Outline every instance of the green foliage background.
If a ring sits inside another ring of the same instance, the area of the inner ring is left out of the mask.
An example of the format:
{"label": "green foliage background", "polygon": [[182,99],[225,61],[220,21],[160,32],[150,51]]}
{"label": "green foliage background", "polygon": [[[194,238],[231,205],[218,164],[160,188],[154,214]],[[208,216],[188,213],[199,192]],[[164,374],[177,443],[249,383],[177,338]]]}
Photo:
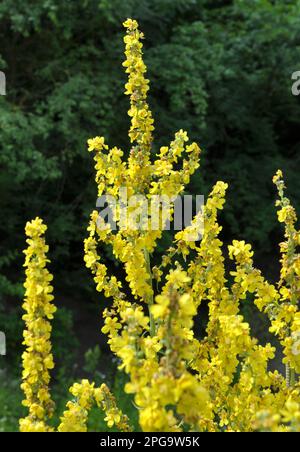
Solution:
{"label": "green foliage background", "polygon": [[[104,134],[109,144],[129,149],[127,134],[129,120],[127,116],[128,102],[123,93],[125,77],[121,64],[123,60],[122,21],[128,17],[136,18],[145,33],[145,58],[151,83],[150,102],[156,122],[156,139],[154,152],[161,144],[168,144],[176,130],[182,128],[204,148],[201,168],[194,178],[189,189],[191,193],[206,194],[214,182],[219,179],[229,182],[230,186],[223,218],[225,243],[235,237],[251,241],[254,245],[258,262],[272,279],[276,278],[277,245],[281,232],[276,221],[272,176],[279,167],[284,170],[291,197],[296,208],[300,201],[299,154],[300,99],[291,95],[291,74],[300,68],[300,0],[125,0],[2,0],[0,7],[0,70],[5,72],[7,80],[7,96],[0,96],[0,237],[0,329],[7,332],[13,352],[20,346],[20,313],[17,307],[22,296],[22,250],[25,246],[23,230],[26,221],[38,215],[43,217],[49,226],[48,236],[58,301],[61,295],[78,298],[83,308],[96,297],[90,276],[84,268],[82,246],[88,216],[95,203],[96,194],[91,157],[86,151],[87,138]],[[114,266],[111,256],[105,258]]]}

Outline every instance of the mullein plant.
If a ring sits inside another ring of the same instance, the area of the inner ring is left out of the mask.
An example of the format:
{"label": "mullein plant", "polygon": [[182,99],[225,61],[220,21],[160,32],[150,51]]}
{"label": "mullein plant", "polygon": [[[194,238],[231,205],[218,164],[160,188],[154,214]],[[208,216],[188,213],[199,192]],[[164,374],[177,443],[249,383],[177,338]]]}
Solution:
{"label": "mullein plant", "polygon": [[28,416],[20,421],[20,427],[21,431],[31,430],[36,431],[50,431],[46,421],[52,416],[54,405],[51,399],[48,386],[50,381],[49,370],[54,367],[53,357],[51,351],[51,326],[50,322],[56,309],[52,302],[54,298],[52,294],[53,290],[51,283],[53,277],[46,268],[48,247],[45,241],[44,235],[47,228],[40,218],[35,220],[27,224],[25,229],[28,247],[25,251],[25,265],[26,270],[25,297],[23,308],[26,312],[23,317],[26,327],[23,335],[26,348],[22,357],[23,361],[22,388],[25,394],[24,405],[28,407]]}
{"label": "mullein plant", "polygon": [[[133,395],[138,412],[140,430],[159,432],[202,431],[300,431],[300,385],[297,375],[300,371],[300,316],[298,308],[300,285],[300,255],[296,252],[300,241],[300,233],[296,228],[296,213],[284,193],[283,175],[279,170],[274,179],[279,193],[278,218],[285,227],[285,240],[280,246],[282,256],[280,282],[276,285],[270,284],[254,266],[251,246],[242,241],[234,241],[229,247],[229,257],[234,263],[230,284],[225,270],[223,245],[219,237],[222,228],[218,222],[218,213],[224,207],[227,184],[217,181],[203,207],[188,227],[176,233],[174,243],[165,253],[159,266],[152,267],[151,258],[164,227],[164,222],[171,220],[172,210],[166,216],[160,210],[160,229],[122,227],[121,212],[115,209],[114,218],[119,227],[113,231],[101,218],[96,210],[92,212],[84,245],[86,265],[92,273],[97,290],[110,300],[104,312],[104,332],[111,350],[118,358],[120,368],[129,376],[124,391]],[[142,194],[150,199],[154,195],[175,197],[183,193],[185,186],[199,166],[200,149],[196,143],[189,144],[188,134],[180,129],[169,146],[161,147],[156,158],[152,159],[153,119],[147,100],[149,81],[145,78],[146,68],[142,58],[142,35],[135,20],[128,19],[124,24],[127,31],[125,38],[126,59],[123,64],[128,75],[125,93],[130,97],[129,115],[131,119],[129,137],[132,144],[128,160],[124,161],[122,149],[108,147],[102,136],[88,140],[88,148],[94,155],[98,196],[106,194],[121,198],[121,189],[127,188],[127,196]],[[39,218],[26,226],[29,247],[26,252],[26,320],[23,384],[29,415],[20,421],[21,431],[49,431],[48,419],[53,411],[49,390],[49,369],[53,367],[50,338],[50,320],[55,309],[52,303],[51,275],[46,270],[46,247],[43,236],[46,227]],[[118,409],[115,399],[105,384],[98,388],[87,380],[73,384],[70,390],[73,397],[62,416],[58,431],[86,431],[89,410],[94,404],[105,411],[108,426],[124,431],[131,431],[130,420]],[[276,350],[271,344],[261,345],[251,334],[250,327],[241,314],[241,306],[250,295],[254,298],[254,303],[270,320],[270,332],[277,336],[281,344],[287,375],[269,371],[269,361],[274,358]],[[99,250],[101,245],[110,246],[114,255],[124,266],[126,282],[119,281],[101,260]],[[194,333],[194,319],[202,303],[208,304],[209,318],[204,339],[198,339]],[[189,239],[204,224],[203,238],[199,243]],[[131,296],[124,284],[130,288]]]}
{"label": "mullein plant", "polygon": [[[52,302],[54,298],[52,294],[53,290],[51,283],[53,278],[45,266],[50,262],[47,258],[48,247],[44,237],[47,227],[39,217],[32,221],[27,223],[25,229],[28,247],[24,252],[26,257],[24,265],[26,269],[25,296],[23,308],[26,312],[23,317],[26,325],[24,332],[24,344],[26,348],[22,357],[23,363],[22,382],[21,387],[25,395],[23,405],[28,407],[28,415],[19,422],[21,432],[52,432],[56,430],[49,423],[54,411],[55,405],[51,398],[49,387],[50,379],[49,370],[54,368],[54,363],[51,351],[51,326],[50,322],[56,309]],[[87,431],[88,412],[94,404],[104,411],[106,415],[105,420],[110,428],[115,426],[123,431],[131,431],[128,419],[118,408],[115,400],[105,383],[98,388],[87,380],[83,380],[80,384],[76,382],[70,389],[73,399],[67,403],[67,407],[61,418],[61,422],[56,431],[60,432],[70,431],[75,432],[82,432]]]}

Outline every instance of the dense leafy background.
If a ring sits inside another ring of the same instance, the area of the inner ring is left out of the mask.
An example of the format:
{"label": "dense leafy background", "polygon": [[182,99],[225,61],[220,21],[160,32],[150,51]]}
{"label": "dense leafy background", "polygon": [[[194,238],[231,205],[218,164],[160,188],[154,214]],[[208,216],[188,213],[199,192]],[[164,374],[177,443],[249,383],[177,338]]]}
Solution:
{"label": "dense leafy background", "polygon": [[[22,250],[25,246],[23,230],[26,221],[37,215],[43,216],[49,227],[48,237],[51,247],[52,270],[56,276],[56,291],[59,304],[74,312],[73,299],[77,299],[75,325],[88,345],[94,342],[87,334],[80,319],[96,298],[91,279],[82,262],[82,244],[89,212],[95,204],[95,190],[91,157],[86,151],[86,139],[96,135],[105,135],[110,144],[129,149],[127,134],[129,122],[127,115],[128,101],[123,94],[125,79],[121,64],[123,59],[122,22],[127,17],[137,18],[145,34],[145,56],[151,82],[150,102],[156,122],[156,147],[168,143],[177,129],[183,128],[203,147],[202,166],[189,188],[192,193],[206,193],[217,179],[229,182],[230,188],[223,217],[225,242],[235,238],[243,238],[254,243],[258,263],[272,279],[276,279],[277,244],[281,233],[276,221],[272,176],[279,166],[284,170],[291,197],[296,206],[300,202],[299,152],[300,99],[291,95],[291,74],[300,68],[300,0],[236,0],[232,1],[180,0],[47,0],[2,0],[0,7],[0,68],[7,76],[7,96],[0,98],[0,278],[0,329],[7,332],[10,350],[17,350],[20,344],[21,330],[19,305],[22,294]],[[61,328],[72,331],[72,323],[67,314],[61,314]],[[75,346],[67,341],[65,347],[71,349]],[[17,375],[19,365],[12,359]],[[56,351],[64,355],[65,349]]]}

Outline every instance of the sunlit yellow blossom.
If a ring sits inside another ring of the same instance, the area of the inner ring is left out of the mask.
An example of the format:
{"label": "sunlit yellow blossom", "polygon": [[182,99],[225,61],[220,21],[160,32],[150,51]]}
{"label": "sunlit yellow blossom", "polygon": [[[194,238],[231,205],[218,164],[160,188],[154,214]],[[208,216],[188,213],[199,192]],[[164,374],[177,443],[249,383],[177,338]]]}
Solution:
{"label": "sunlit yellow blossom", "polygon": [[51,399],[48,386],[50,379],[49,370],[54,367],[50,341],[51,327],[49,320],[53,318],[56,307],[51,303],[53,299],[51,282],[53,278],[46,268],[48,247],[44,238],[47,227],[40,218],[36,219],[26,224],[26,230],[28,248],[24,251],[25,255],[26,281],[24,285],[25,289],[25,296],[23,308],[26,312],[23,316],[26,326],[24,333],[24,344],[26,348],[22,356],[23,360],[23,370],[22,377],[23,381],[21,385],[26,397],[23,403],[28,409],[29,413],[27,417],[20,420],[20,431],[49,431],[53,430],[47,425],[47,420],[52,416],[54,405]]}

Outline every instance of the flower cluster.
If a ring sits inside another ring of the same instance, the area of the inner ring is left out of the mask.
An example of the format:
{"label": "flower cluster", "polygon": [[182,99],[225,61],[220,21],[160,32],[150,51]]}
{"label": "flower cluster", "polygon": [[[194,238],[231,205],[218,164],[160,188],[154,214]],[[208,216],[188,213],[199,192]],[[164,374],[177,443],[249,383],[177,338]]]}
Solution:
{"label": "flower cluster", "polygon": [[147,103],[147,93],[149,89],[149,80],[144,77],[147,69],[142,58],[142,43],[141,41],[144,37],[143,33],[138,30],[138,23],[134,20],[128,19],[124,24],[127,30],[127,34],[124,39],[126,47],[125,53],[126,59],[123,64],[128,75],[128,81],[125,86],[126,90],[126,94],[130,96],[130,101],[131,107],[128,113],[131,118],[131,126],[129,134],[132,143],[136,142],[139,149],[137,151],[141,157],[145,154],[141,151],[145,149],[150,150],[152,141],[153,121],[151,111]]}
{"label": "flower cluster", "polygon": [[[162,231],[135,231],[119,229],[117,234],[98,226],[97,213],[93,212],[88,230],[90,235],[85,242],[85,260],[94,275],[98,290],[113,298],[111,308],[105,308],[103,332],[107,334],[110,348],[120,360],[120,366],[128,375],[130,380],[124,390],[133,394],[138,407],[141,428],[146,431],[180,431],[187,428],[199,431],[251,431],[264,428],[260,421],[262,412],[266,418],[279,416],[279,422],[286,423],[281,417],[288,400],[297,404],[298,391],[293,372],[297,371],[299,322],[297,309],[298,291],[298,258],[295,253],[298,234],[294,227],[296,219],[294,210],[281,192],[279,220],[286,223],[286,243],[281,245],[283,255],[281,279],[278,289],[267,282],[253,266],[251,245],[236,241],[229,247],[229,257],[236,260],[236,270],[231,273],[233,283],[229,282],[226,274],[223,244],[219,237],[222,228],[218,223],[218,212],[223,209],[227,184],[217,181],[202,210],[196,216],[191,225],[175,235],[175,241],[162,258],[161,264],[152,268],[151,257]],[[109,151],[101,137],[89,141],[89,148],[94,141],[102,145],[95,148],[96,181],[101,190],[117,195],[122,184],[128,188],[130,193],[145,193],[150,197],[155,194],[173,196],[182,193],[191,176],[198,167],[200,150],[196,143],[187,146],[188,138],[186,131],[178,131],[170,146],[163,146],[152,164],[149,153],[152,138],[150,131],[153,122],[147,106],[139,116],[138,105],[146,105],[148,82],[144,79],[145,67],[141,60],[141,34],[135,21],[124,22],[129,34],[125,38],[129,80],[126,93],[131,95],[131,104],[136,118],[129,135],[138,145],[131,150],[128,162],[121,160],[122,152],[118,150],[118,161],[113,168],[115,176],[107,183],[99,177],[99,160],[101,160],[101,174],[105,179],[113,150]],[[288,377],[269,371],[269,361],[274,358],[275,350],[270,344],[262,345],[252,336],[250,327],[241,314],[240,304],[247,299],[248,294],[255,294],[255,305],[271,319],[271,332],[278,335],[284,348]],[[101,242],[111,247],[114,256],[124,264],[133,300],[127,299],[120,284],[100,260],[97,248]],[[209,315],[205,337],[201,340],[194,335],[194,319],[202,302],[208,304]],[[201,242],[191,240],[203,223],[204,231]],[[279,172],[275,179],[281,188],[283,183]],[[157,287],[157,296],[153,283],[155,279]],[[147,314],[143,304],[148,306]],[[184,261],[186,270],[181,268]]]}
{"label": "flower cluster", "polygon": [[[245,432],[252,431],[300,431],[300,383],[296,375],[300,372],[300,315],[298,311],[300,267],[300,256],[297,250],[300,243],[300,233],[296,228],[296,212],[284,194],[283,176],[280,170],[273,179],[279,192],[278,219],[285,227],[285,240],[281,245],[281,272],[278,284],[270,284],[253,264],[254,254],[250,244],[234,240],[227,250],[234,269],[228,274],[225,262],[226,257],[217,216],[224,207],[227,184],[218,180],[204,204],[189,226],[175,234],[173,245],[166,252],[158,265],[152,267],[152,256],[163,231],[163,223],[172,219],[172,208],[166,215],[160,207],[160,227],[156,229],[123,228],[119,208],[114,208],[114,218],[119,228],[114,232],[96,212],[92,212],[84,245],[84,260],[94,279],[97,291],[102,292],[109,302],[103,313],[104,321],[102,332],[106,335],[111,350],[118,359],[119,367],[129,376],[124,391],[133,395],[138,412],[140,428],[144,431],[164,432],[197,431]],[[130,97],[130,111],[131,124],[129,135],[132,145],[128,160],[124,159],[125,152],[114,147],[110,149],[102,136],[88,140],[88,150],[94,154],[97,187],[99,196],[104,193],[122,198],[121,188],[126,187],[129,196],[137,194],[175,197],[183,192],[192,175],[199,167],[200,147],[195,143],[190,144],[186,131],[178,131],[170,145],[161,147],[156,158],[151,158],[153,121],[147,101],[148,81],[145,77],[146,67],[142,58],[142,35],[136,21],[128,19],[125,23],[126,60],[124,64],[128,77],[126,92]],[[53,366],[50,342],[50,326],[48,322],[53,313],[50,276],[45,267],[47,247],[42,236],[46,226],[38,219],[27,225],[28,245],[26,260],[27,274],[25,308],[27,312],[25,342],[23,387],[30,413],[21,423],[21,430],[48,431],[45,420],[52,410],[48,388],[49,378],[48,369]],[[74,384],[70,390],[73,397],[62,416],[58,431],[87,431],[88,412],[95,404],[105,412],[107,425],[123,431],[131,430],[129,419],[118,408],[113,396],[104,384],[99,388],[84,379],[80,384]],[[251,300],[270,321],[270,332],[280,340],[287,375],[270,370],[270,362],[274,357],[277,349],[270,343],[262,344],[253,336],[249,323],[245,320],[241,306]],[[101,245],[105,246],[124,267],[125,281],[119,281],[101,258]],[[205,321],[199,314],[202,305],[207,305],[208,317]],[[203,223],[202,240],[197,238]]]}
{"label": "flower cluster", "polygon": [[[23,317],[27,327],[24,332],[24,344],[27,348],[23,354],[23,381],[21,385],[26,397],[23,403],[29,410],[28,416],[20,420],[20,432],[50,432],[55,430],[48,423],[54,411],[54,404],[51,399],[49,388],[50,378],[49,369],[54,368],[53,357],[51,351],[51,326],[50,322],[56,309],[52,302],[54,298],[52,294],[53,288],[50,284],[53,278],[47,269],[46,264],[50,262],[47,258],[49,248],[45,241],[44,235],[47,229],[40,217],[26,224],[27,248],[24,252],[26,257],[24,265],[26,269],[25,296],[23,307],[26,313]],[[102,384],[100,388],[95,388],[94,384],[84,379],[80,384],[76,383],[69,389],[75,400],[67,402],[67,406],[57,430],[61,432],[82,432],[87,430],[88,414],[94,403],[106,413],[105,421],[109,427],[115,427],[122,431],[131,431],[128,418],[118,408],[115,400],[106,385]]]}
{"label": "flower cluster", "polygon": [[23,316],[26,326],[24,333],[24,343],[26,349],[22,356],[23,360],[22,387],[26,397],[23,403],[29,410],[28,416],[20,421],[20,431],[41,431],[50,430],[46,423],[48,418],[52,415],[54,406],[50,396],[48,385],[50,380],[49,370],[54,367],[50,341],[51,329],[50,321],[56,309],[52,302],[53,298],[51,282],[53,278],[45,266],[49,261],[47,257],[48,247],[45,242],[44,235],[47,228],[39,217],[26,224],[26,232],[28,248],[24,252],[26,257],[24,265],[26,269],[25,296],[23,308],[26,312]]}
{"label": "flower cluster", "polygon": [[101,408],[106,414],[105,420],[110,428],[114,426],[119,430],[124,431],[131,431],[128,419],[118,408],[115,400],[113,396],[106,385],[102,384],[100,388],[95,388],[95,384],[83,379],[81,383],[76,383],[69,389],[74,398],[74,400],[67,402],[67,409],[61,418],[61,422],[58,428],[58,432],[86,432],[87,430],[88,413],[94,404]]}
{"label": "flower cluster", "polygon": [[270,332],[274,333],[279,339],[282,345],[284,354],[283,362],[286,366],[286,380],[287,386],[294,385],[295,381],[295,373],[300,373],[300,314],[298,306],[300,283],[298,268],[298,264],[300,256],[297,252],[297,247],[299,243],[299,231],[296,230],[295,225],[297,219],[295,210],[291,205],[289,199],[284,196],[284,182],[282,176],[282,172],[278,171],[273,180],[278,189],[279,199],[275,204],[281,208],[278,212],[278,217],[279,221],[285,224],[285,235],[286,241],[280,244],[280,248],[282,256],[281,261],[281,278],[276,287],[268,283],[262,276],[260,271],[254,268],[253,265],[251,246],[247,245],[243,242],[234,241],[232,246],[229,247],[230,257],[235,259],[237,263],[237,271],[232,273],[236,281],[240,282],[244,290],[244,294],[248,291],[255,294],[255,303],[259,309],[267,314],[271,322]]}

